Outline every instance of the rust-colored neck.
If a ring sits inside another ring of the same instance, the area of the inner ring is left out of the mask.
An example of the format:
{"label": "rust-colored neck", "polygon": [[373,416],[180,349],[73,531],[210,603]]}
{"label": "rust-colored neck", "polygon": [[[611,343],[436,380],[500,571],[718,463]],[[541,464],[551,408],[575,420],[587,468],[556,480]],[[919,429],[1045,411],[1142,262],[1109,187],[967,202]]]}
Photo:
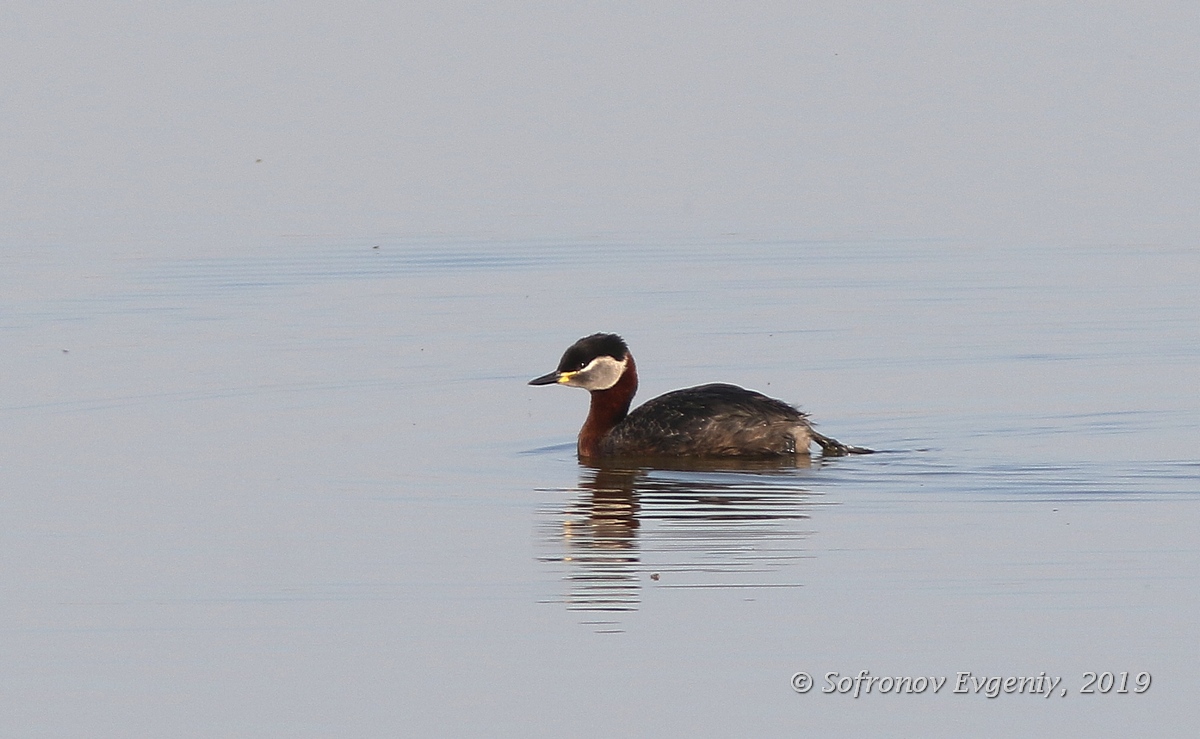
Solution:
{"label": "rust-colored neck", "polygon": [[638,385],[637,371],[632,355],[627,353],[627,366],[617,383],[609,389],[591,391],[591,399],[589,413],[578,437],[578,455],[583,458],[595,457],[599,456],[600,444],[606,434],[626,417]]}

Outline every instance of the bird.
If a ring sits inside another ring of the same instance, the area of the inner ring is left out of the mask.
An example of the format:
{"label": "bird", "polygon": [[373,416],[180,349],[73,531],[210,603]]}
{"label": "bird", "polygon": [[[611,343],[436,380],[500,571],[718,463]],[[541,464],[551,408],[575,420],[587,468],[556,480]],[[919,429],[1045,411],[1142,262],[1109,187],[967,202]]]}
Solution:
{"label": "bird", "polygon": [[870,453],[874,450],[843,444],[814,430],[807,414],[786,402],[732,384],[714,383],[667,392],[629,411],[638,386],[637,366],[626,342],[617,334],[597,333],[579,339],[564,352],[556,370],[529,381],[529,385],[540,386],[556,384],[587,389],[591,396],[589,414],[578,436],[577,453],[584,460],[620,457],[708,458],[756,458],[763,459],[808,456],[813,442],[821,447],[823,457]]}

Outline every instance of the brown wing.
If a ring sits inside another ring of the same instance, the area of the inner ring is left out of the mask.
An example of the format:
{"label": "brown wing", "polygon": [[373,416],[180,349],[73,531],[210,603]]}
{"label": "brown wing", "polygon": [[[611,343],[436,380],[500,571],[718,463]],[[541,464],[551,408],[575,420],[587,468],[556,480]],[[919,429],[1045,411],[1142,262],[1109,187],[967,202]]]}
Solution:
{"label": "brown wing", "polygon": [[795,454],[798,445],[807,450],[808,440],[806,415],[788,404],[759,393],[728,384],[710,384],[671,392],[647,402],[632,412],[605,437],[600,448],[605,455],[688,456],[732,456],[763,457]]}

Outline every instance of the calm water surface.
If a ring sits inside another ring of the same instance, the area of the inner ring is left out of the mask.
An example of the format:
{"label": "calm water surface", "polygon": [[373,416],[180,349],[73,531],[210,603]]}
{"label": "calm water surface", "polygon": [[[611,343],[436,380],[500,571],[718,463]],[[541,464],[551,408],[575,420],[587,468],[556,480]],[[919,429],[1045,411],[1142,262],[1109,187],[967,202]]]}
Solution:
{"label": "calm water surface", "polygon": [[[1200,251],[1151,247],[986,247],[957,243],[744,243],[734,238],[710,243],[486,243],[296,239],[245,252],[170,259],[130,250],[12,247],[0,255],[0,558],[0,732],[6,736],[791,735],[1187,734],[1198,720],[1196,653],[1200,606]],[[721,379],[799,403],[830,436],[883,453],[790,466],[590,468],[575,461],[573,437],[587,410],[585,392],[524,385],[552,368],[572,340],[598,330],[622,332],[639,360],[642,400],[674,388]],[[949,678],[938,694],[824,694],[826,673]],[[960,671],[976,677],[1059,676],[1068,695],[952,693]],[[1129,693],[1081,694],[1087,672],[1129,673]],[[806,695],[790,687],[798,670],[817,681]],[[1148,692],[1133,691],[1139,672],[1153,676]]]}

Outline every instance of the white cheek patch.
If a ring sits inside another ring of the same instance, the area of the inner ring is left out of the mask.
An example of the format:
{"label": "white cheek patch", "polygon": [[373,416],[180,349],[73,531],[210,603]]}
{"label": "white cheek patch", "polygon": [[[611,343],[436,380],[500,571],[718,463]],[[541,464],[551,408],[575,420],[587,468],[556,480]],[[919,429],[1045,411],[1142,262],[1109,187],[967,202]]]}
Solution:
{"label": "white cheek patch", "polygon": [[565,384],[590,390],[605,390],[611,388],[617,383],[627,367],[627,360],[620,361],[608,356],[601,356],[594,359],[581,369]]}

